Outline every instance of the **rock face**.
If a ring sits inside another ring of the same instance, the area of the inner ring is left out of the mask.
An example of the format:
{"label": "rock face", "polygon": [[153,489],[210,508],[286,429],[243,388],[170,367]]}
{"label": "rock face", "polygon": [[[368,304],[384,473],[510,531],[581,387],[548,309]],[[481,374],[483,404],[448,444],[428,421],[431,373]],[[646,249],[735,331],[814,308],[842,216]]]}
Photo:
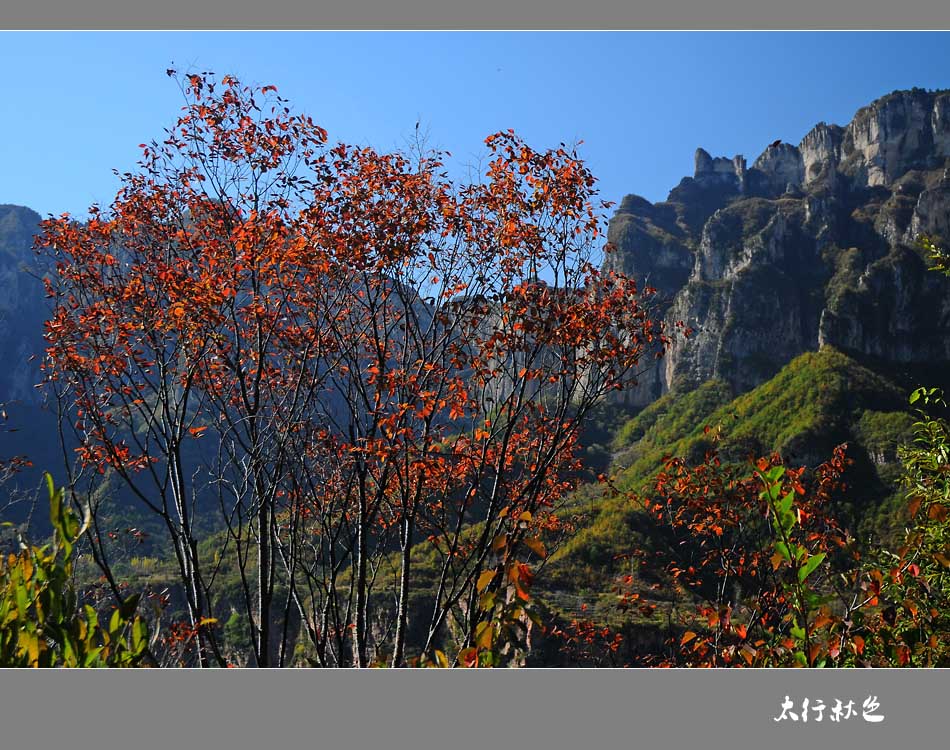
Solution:
{"label": "rock face", "polygon": [[39,363],[43,349],[43,322],[46,317],[45,297],[41,283],[31,271],[35,263],[32,250],[33,236],[38,230],[40,216],[28,208],[0,204],[0,332],[0,403],[36,404],[40,398],[34,386],[39,380]]}
{"label": "rock face", "polygon": [[[23,455],[33,461],[33,467],[22,471],[0,490],[0,507],[4,506],[15,487],[29,494],[40,486],[42,472],[49,470],[60,478],[63,458],[60,450],[55,409],[45,408],[43,391],[34,387],[42,378],[40,369],[45,343],[43,339],[44,322],[47,316],[47,302],[44,291],[35,271],[36,259],[32,251],[33,238],[41,218],[35,212],[20,206],[0,205],[0,336],[0,462]],[[22,521],[30,509],[29,503],[20,503],[3,509],[3,520]]]}
{"label": "rock face", "polygon": [[657,289],[659,312],[670,325],[681,320],[695,332],[672,350],[623,397],[634,405],[644,406],[672,388],[693,386],[716,376],[727,380],[740,392],[766,381],[796,355],[828,345],[854,354],[903,363],[950,361],[950,281],[927,270],[927,260],[916,244],[922,233],[942,242],[950,240],[950,91],[932,92],[917,89],[892,93],[859,110],[847,127],[820,123],[796,145],[774,142],[748,168],[744,157],[714,158],[701,148],[696,152],[694,176],[684,178],[664,202],[653,204],[635,195],[625,198],[610,223],[608,238],[616,249],[607,264]]}

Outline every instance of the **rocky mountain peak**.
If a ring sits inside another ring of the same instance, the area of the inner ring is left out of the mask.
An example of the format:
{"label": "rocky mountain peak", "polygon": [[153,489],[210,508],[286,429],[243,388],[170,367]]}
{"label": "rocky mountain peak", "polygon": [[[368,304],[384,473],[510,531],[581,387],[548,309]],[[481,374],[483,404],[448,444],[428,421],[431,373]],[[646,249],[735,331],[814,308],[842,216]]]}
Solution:
{"label": "rocky mountain peak", "polygon": [[854,185],[889,185],[912,169],[932,169],[942,166],[943,160],[950,155],[950,91],[932,92],[920,89],[893,92],[859,110],[844,131],[840,157],[842,171],[852,177]]}
{"label": "rocky mountain peak", "polygon": [[34,385],[39,381],[38,364],[44,343],[42,337],[43,325],[46,315],[45,296],[39,280],[30,272],[34,259],[32,248],[34,235],[38,230],[41,217],[31,209],[21,206],[0,204],[0,289],[4,290],[0,298],[0,354],[4,367],[0,374],[0,400],[7,404],[32,403],[39,399]]}
{"label": "rocky mountain peak", "polygon": [[32,246],[32,239],[41,220],[39,214],[24,206],[5,204],[0,204],[0,263],[12,262],[16,258],[26,257],[29,253]]}
{"label": "rocky mountain peak", "polygon": [[950,92],[915,89],[891,93],[860,109],[846,127],[819,122],[796,146],[775,140],[747,167],[744,157],[714,157],[702,148],[696,150],[694,176],[683,178],[665,201],[653,204],[638,196],[625,199],[610,224],[608,237],[617,250],[607,263],[657,288],[659,308],[669,324],[682,320],[696,331],[690,340],[676,347],[626,395],[629,401],[644,405],[674,387],[694,385],[719,376],[741,392],[764,382],[795,356],[828,345],[861,356],[906,363],[950,361],[950,283],[927,270],[927,261],[916,244],[920,234],[950,241]]}

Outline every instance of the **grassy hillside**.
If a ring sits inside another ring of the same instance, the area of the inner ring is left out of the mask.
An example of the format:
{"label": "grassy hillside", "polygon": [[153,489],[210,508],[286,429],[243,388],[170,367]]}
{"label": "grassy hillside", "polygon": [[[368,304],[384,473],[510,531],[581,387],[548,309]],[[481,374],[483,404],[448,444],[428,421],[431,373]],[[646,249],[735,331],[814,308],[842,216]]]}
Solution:
{"label": "grassy hillside", "polygon": [[[733,462],[777,451],[791,464],[814,466],[829,458],[834,446],[847,441],[854,463],[848,474],[850,505],[835,510],[858,537],[887,535],[893,528],[897,493],[897,446],[909,438],[912,420],[907,407],[907,394],[912,386],[901,378],[890,378],[836,350],[830,348],[797,357],[768,382],[736,398],[726,383],[713,380],[690,392],[670,393],[621,425],[613,434],[611,475],[616,487],[625,492],[648,494],[654,477],[668,456],[682,456],[697,463],[712,446],[714,432],[721,433],[720,455]],[[574,612],[582,601],[591,605],[596,615],[597,602],[608,604],[616,576],[637,572],[625,556],[634,549],[654,549],[665,540],[634,502],[598,488],[586,487],[575,497],[571,510],[586,518],[575,536],[551,558],[544,580],[549,601],[564,612]],[[661,598],[669,594],[659,590],[654,596]]]}
{"label": "grassy hillside", "polygon": [[[912,385],[903,377],[884,377],[873,368],[831,348],[799,356],[765,384],[737,397],[725,382],[712,380],[689,392],[672,392],[632,417],[617,409],[601,409],[586,434],[585,465],[609,472],[617,489],[637,495],[647,494],[666,457],[676,455],[698,462],[713,445],[712,434],[720,433],[720,455],[730,461],[745,461],[749,456],[780,451],[791,464],[815,466],[830,457],[834,445],[848,441],[854,463],[849,475],[849,505],[836,511],[857,536],[886,535],[893,524],[898,475],[897,446],[908,440],[913,419],[907,408],[907,395]],[[634,550],[658,550],[666,543],[665,534],[640,509],[637,502],[588,481],[572,497],[562,513],[577,524],[577,533],[547,560],[537,583],[537,596],[553,617],[575,616],[581,613],[619,628],[635,628],[638,639],[650,638],[651,627],[657,633],[678,597],[659,572],[645,573],[628,554]],[[159,589],[176,585],[169,559],[131,556],[118,565],[121,577],[136,586]],[[652,617],[633,612],[623,622],[617,621],[616,579],[627,574],[635,576],[637,587],[659,606]],[[434,552],[422,544],[414,557],[415,592],[410,608],[424,615],[425,602],[438,577]],[[240,584],[234,559],[222,559],[217,597],[225,617],[239,606]],[[234,614],[224,627],[227,646],[239,650],[247,645],[247,633],[239,627],[240,618]],[[202,550],[208,559],[225,546],[221,533],[207,538]],[[543,659],[558,659],[556,654],[543,654]]]}

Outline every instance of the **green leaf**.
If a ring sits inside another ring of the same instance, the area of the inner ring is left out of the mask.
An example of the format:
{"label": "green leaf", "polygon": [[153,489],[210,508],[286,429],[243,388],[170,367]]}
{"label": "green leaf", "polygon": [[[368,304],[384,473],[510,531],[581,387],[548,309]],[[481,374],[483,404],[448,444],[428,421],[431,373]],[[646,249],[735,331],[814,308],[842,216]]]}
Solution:
{"label": "green leaf", "polygon": [[57,494],[53,478],[50,473],[46,472],[44,475],[46,482],[51,505],[51,517],[55,519],[58,514],[53,512],[56,508],[56,499]]}
{"label": "green leaf", "polygon": [[86,617],[91,627],[96,627],[98,624],[98,616],[94,608],[87,604],[84,607]]}
{"label": "green leaf", "polygon": [[803,583],[807,578],[822,562],[826,557],[825,553],[818,553],[811,556],[799,570],[798,573],[798,579],[799,583]]}
{"label": "green leaf", "polygon": [[71,638],[65,638],[62,644],[64,666],[72,667],[77,665],[78,663],[77,655],[73,646]]}
{"label": "green leaf", "polygon": [[57,541],[63,550],[65,557],[69,557],[79,531],[79,521],[64,503],[64,493],[62,488],[56,489],[52,476],[47,472],[45,477],[49,494],[50,508],[50,519],[58,537]]}
{"label": "green leaf", "polygon": [[793,625],[790,630],[792,637],[798,641],[804,641],[806,636],[805,630],[801,627],[797,625]]}
{"label": "green leaf", "polygon": [[124,620],[130,619],[135,612],[138,606],[141,596],[140,592],[127,597],[119,608],[120,617]]}
{"label": "green leaf", "polygon": [[16,586],[15,592],[17,608],[20,618],[26,620],[29,603],[29,599],[27,589],[25,585],[19,582]]}
{"label": "green leaf", "polygon": [[804,593],[805,602],[809,609],[815,609],[825,602],[833,600],[833,597],[823,597],[808,588]]}
{"label": "green leaf", "polygon": [[121,614],[118,608],[113,611],[109,624],[109,630],[110,634],[115,634],[120,630],[123,624]]}
{"label": "green leaf", "polygon": [[794,492],[789,492],[780,500],[776,500],[775,505],[777,523],[779,527],[787,533],[794,527],[797,521],[797,514],[792,510],[794,501]]}
{"label": "green leaf", "polygon": [[132,640],[133,650],[138,654],[144,651],[147,641],[147,628],[145,622],[141,617],[136,617],[132,626]]}
{"label": "green leaf", "polygon": [[101,646],[92,649],[87,653],[83,665],[85,667],[90,667],[95,666],[98,662],[99,656],[103,649]]}
{"label": "green leaf", "polygon": [[475,639],[475,644],[479,649],[486,650],[491,650],[493,639],[493,628],[490,622],[485,621],[480,623],[476,626]]}

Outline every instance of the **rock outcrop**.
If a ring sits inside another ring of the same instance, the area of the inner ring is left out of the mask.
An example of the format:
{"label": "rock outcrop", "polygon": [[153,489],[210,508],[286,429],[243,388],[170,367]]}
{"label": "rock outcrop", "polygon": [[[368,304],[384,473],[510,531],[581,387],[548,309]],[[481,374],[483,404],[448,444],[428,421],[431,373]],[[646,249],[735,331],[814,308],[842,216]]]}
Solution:
{"label": "rock outcrop", "polygon": [[641,407],[674,387],[690,387],[714,377],[726,379],[738,391],[745,391],[767,380],[796,355],[828,345],[854,354],[903,363],[950,361],[950,282],[927,269],[927,259],[916,243],[921,234],[950,241],[950,92],[915,90],[894,92],[859,110],[847,127],[820,123],[796,146],[775,141],[748,168],[744,157],[714,158],[701,148],[696,153],[694,176],[684,178],[664,202],[653,204],[634,195],[624,199],[609,226],[609,241],[617,248],[607,263],[658,289],[659,312],[670,325],[680,320],[695,331],[691,337],[674,348],[623,397]]}
{"label": "rock outcrop", "polygon": [[[0,340],[0,457],[0,463],[15,456],[25,456],[33,462],[33,467],[22,471],[13,482],[4,488],[5,497],[0,500],[0,507],[13,497],[12,486],[29,493],[40,485],[42,471],[50,470],[59,475],[62,458],[54,409],[46,408],[43,392],[35,387],[43,377],[40,369],[45,345],[43,331],[48,309],[46,297],[36,269],[36,259],[32,250],[34,234],[38,231],[40,216],[28,208],[0,204]],[[21,521],[30,510],[28,502],[4,508],[4,520]]]}
{"label": "rock outcrop", "polygon": [[0,401],[7,403],[37,403],[40,397],[34,386],[39,380],[39,364],[44,345],[43,338],[43,322],[46,318],[45,294],[34,269],[33,238],[38,229],[40,216],[28,208],[9,205],[0,205],[0,330],[0,362],[4,363],[0,371]]}

